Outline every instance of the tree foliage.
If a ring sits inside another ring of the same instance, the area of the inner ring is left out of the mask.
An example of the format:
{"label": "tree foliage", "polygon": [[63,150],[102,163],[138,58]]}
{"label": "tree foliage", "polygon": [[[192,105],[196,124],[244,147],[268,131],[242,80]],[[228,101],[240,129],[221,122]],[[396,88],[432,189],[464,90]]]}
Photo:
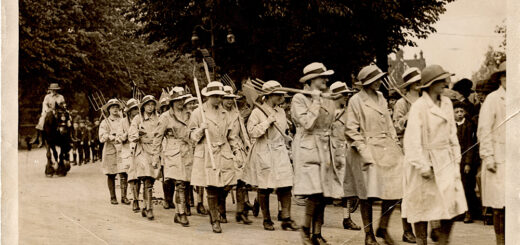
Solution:
{"label": "tree foliage", "polygon": [[491,74],[495,72],[500,64],[506,60],[506,28],[505,24],[496,26],[495,33],[502,35],[502,41],[497,49],[491,46],[489,46],[484,56],[484,60],[479,69],[479,70],[472,74],[472,81],[488,80]]}
{"label": "tree foliage", "polygon": [[[411,41],[412,37],[425,38],[435,30],[432,26],[445,10],[445,5],[454,0],[399,0],[368,1],[364,0],[184,0],[169,1],[149,0],[136,0],[131,16],[140,24],[140,33],[146,36],[149,42],[164,41],[170,50],[174,50],[184,53],[190,53],[196,48],[191,42],[192,32],[197,25],[213,30],[215,59],[222,73],[230,73],[236,80],[250,76],[271,79],[278,79],[286,84],[295,86],[304,66],[310,62],[321,61],[328,67],[337,71],[337,78],[348,81],[360,68],[376,59],[380,67],[387,70],[387,55],[403,45],[416,45]],[[201,46],[211,49],[209,33],[197,27],[196,31],[202,42]],[[225,42],[229,27],[236,38],[236,42],[232,44]]]}

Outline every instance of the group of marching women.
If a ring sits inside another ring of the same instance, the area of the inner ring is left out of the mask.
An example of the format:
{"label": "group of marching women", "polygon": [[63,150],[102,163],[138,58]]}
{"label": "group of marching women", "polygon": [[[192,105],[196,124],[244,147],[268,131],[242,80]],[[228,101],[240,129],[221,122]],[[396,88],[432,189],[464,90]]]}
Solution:
{"label": "group of marching women", "polygon": [[[236,187],[237,205],[236,221],[251,224],[244,207],[249,205],[248,186],[257,187],[257,199],[263,215],[264,230],[274,230],[269,209],[269,195],[275,191],[281,208],[281,227],[285,230],[299,230],[303,244],[328,244],[321,233],[326,205],[333,199],[344,200],[344,229],[361,230],[350,218],[351,204],[358,198],[365,234],[365,244],[378,244],[376,236],[382,238],[385,244],[396,244],[388,232],[389,220],[393,210],[401,201],[403,240],[411,243],[426,244],[428,222],[437,222],[440,244],[447,244],[454,218],[466,212],[467,206],[459,168],[462,153],[458,142],[452,102],[442,95],[452,74],[437,65],[428,66],[422,72],[413,68],[404,72],[402,89],[407,91],[406,96],[398,101],[396,107],[400,108],[392,117],[385,97],[378,91],[387,74],[374,65],[365,66],[357,76],[359,91],[352,90],[344,82],[336,82],[327,87],[328,77],[335,72],[316,62],[305,66],[300,81],[305,87],[293,96],[288,117],[281,105],[288,96],[280,83],[272,80],[263,84],[261,97],[246,120],[239,111],[233,89],[218,82],[211,82],[201,91],[203,102],[177,86],[158,101],[150,94],[140,100],[130,99],[124,106],[118,99],[110,99],[103,109],[108,115],[100,124],[99,139],[106,144],[103,150],[103,170],[107,177],[112,204],[118,204],[115,192],[115,175],[120,174],[122,192],[121,203],[130,204],[126,196],[127,180],[133,190],[133,210],[153,220],[152,190],[155,180],[162,179],[165,197],[164,208],[175,208],[174,222],[189,227],[190,201],[193,186],[196,190],[197,212],[208,215],[214,233],[222,233],[221,223],[227,223],[225,204],[226,198],[232,187]],[[481,154],[488,171],[483,176],[483,201],[497,210],[497,242],[503,233],[503,130],[496,134],[491,132],[504,116],[502,112],[505,83],[505,67],[502,87],[487,98],[482,107],[481,120],[487,120],[479,128]],[[305,198],[305,209],[300,227],[291,217],[291,195]],[[382,200],[382,210],[377,231],[372,230],[374,200]],[[144,207],[139,209],[140,182],[144,183]],[[289,124],[294,124],[295,133],[292,138],[286,134]],[[207,194],[208,212],[202,204],[204,187]],[[119,116],[122,108],[125,115]],[[173,205],[174,189],[176,193]]]}

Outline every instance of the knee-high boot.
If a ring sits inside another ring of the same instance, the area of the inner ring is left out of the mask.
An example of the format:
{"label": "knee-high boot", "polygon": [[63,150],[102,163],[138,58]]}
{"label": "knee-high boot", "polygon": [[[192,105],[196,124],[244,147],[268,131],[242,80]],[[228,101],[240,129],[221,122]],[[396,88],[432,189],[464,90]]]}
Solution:
{"label": "knee-high boot", "polygon": [[136,180],[131,181],[132,192],[133,196],[133,200],[132,209],[134,212],[138,212],[140,210],[139,203],[139,199],[140,185],[141,187],[140,181],[136,179]]}
{"label": "knee-high boot", "polygon": [[320,194],[315,210],[313,220],[313,234],[311,240],[313,244],[322,245],[328,245],[327,241],[323,238],[321,232],[321,228],[324,222],[324,213],[326,204],[325,202],[325,198],[321,195]]}
{"label": "knee-high boot", "polygon": [[250,224],[253,222],[247,218],[247,212],[245,212],[245,195],[247,191],[246,189],[245,182],[238,180],[236,188],[237,209],[236,217],[236,221],[238,222],[242,222],[245,224]]}
{"label": "knee-high boot", "polygon": [[505,243],[505,213],[504,209],[493,209],[493,223],[495,231],[496,237],[496,244],[499,245],[504,245]]}
{"label": "knee-high boot", "polygon": [[365,234],[365,245],[379,245],[376,240],[374,235],[372,223],[373,212],[372,205],[372,201],[366,200],[360,200],[360,206],[361,214],[363,222]]}
{"label": "knee-high boot", "polygon": [[128,182],[127,177],[128,175],[125,173],[120,173],[120,179],[121,197],[121,203],[126,205],[130,205],[130,202],[127,197]]}
{"label": "knee-high boot", "polygon": [[146,203],[146,216],[149,220],[153,220],[154,219],[153,210],[153,205],[152,201],[153,195],[153,187],[154,179],[150,177],[148,177],[145,179],[145,183]]}
{"label": "knee-high boot", "polygon": [[218,209],[220,216],[220,223],[228,223],[226,213],[226,199],[229,192],[229,191],[224,188],[219,188],[218,201]]}
{"label": "knee-high boot", "polygon": [[426,222],[419,222],[414,224],[416,235],[416,241],[417,245],[427,245],[427,231],[428,223]]}
{"label": "knee-high boot", "polygon": [[395,244],[394,240],[392,238],[388,232],[387,230],[390,218],[391,215],[397,203],[397,201],[393,200],[383,200],[382,202],[381,219],[380,217],[379,228],[377,229],[376,236],[382,238],[383,238],[386,244],[391,245]]}
{"label": "knee-high boot", "polygon": [[207,199],[209,211],[210,222],[212,226],[212,229],[214,233],[221,233],[222,231],[221,227],[220,226],[220,222],[218,208],[219,200],[218,195],[220,191],[219,188],[215,187],[208,187],[206,188],[207,192]]}
{"label": "knee-high boot", "polygon": [[112,204],[116,205],[118,204],[115,189],[115,174],[111,174],[107,175],[107,183],[110,195],[111,203]]}
{"label": "knee-high boot", "polygon": [[291,202],[292,192],[291,194],[292,187],[287,187],[283,188],[278,188],[277,190],[277,194],[278,200],[281,204],[282,211],[281,212],[281,216],[282,222],[281,226],[283,230],[289,229],[291,230],[295,230],[299,229],[298,225],[291,219]]}
{"label": "knee-high boot", "polygon": [[269,230],[270,231],[274,230],[274,228],[273,224],[274,224],[271,219],[270,210],[269,196],[271,192],[271,189],[258,189],[258,200],[263,217],[263,225],[265,230]]}
{"label": "knee-high boot", "polygon": [[177,194],[175,197],[175,202],[177,203],[176,207],[176,213],[174,218],[174,222],[186,227],[189,226],[189,222],[187,218],[186,211],[186,182],[182,181],[175,181],[175,185],[177,190]]}
{"label": "knee-high boot", "polygon": [[203,187],[195,187],[198,198],[197,208],[197,213],[203,215],[207,215],[208,213],[206,209],[204,208],[203,201],[204,191]]}
{"label": "knee-high boot", "polygon": [[445,245],[449,244],[449,240],[452,227],[453,223],[453,220],[441,220],[440,234],[439,239],[439,245]]}
{"label": "knee-high boot", "polygon": [[308,196],[306,201],[305,208],[305,213],[303,225],[302,225],[300,233],[303,245],[311,245],[314,243],[312,243],[310,235],[311,231],[311,226],[313,222],[315,210],[317,205],[317,202],[314,194],[310,196]]}
{"label": "knee-high boot", "polygon": [[185,198],[185,211],[187,216],[191,216],[191,204],[193,196],[192,193],[193,192],[189,182],[185,182],[185,188],[184,192]]}
{"label": "knee-high boot", "polygon": [[403,234],[402,239],[404,242],[411,243],[416,243],[416,238],[413,232],[412,225],[409,223],[408,222],[406,218],[402,218]]}

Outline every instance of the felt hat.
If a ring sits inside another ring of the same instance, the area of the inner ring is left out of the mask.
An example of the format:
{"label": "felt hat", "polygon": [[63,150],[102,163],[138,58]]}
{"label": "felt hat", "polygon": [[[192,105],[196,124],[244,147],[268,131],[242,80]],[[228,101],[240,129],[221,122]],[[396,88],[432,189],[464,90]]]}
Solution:
{"label": "felt hat", "polygon": [[339,94],[354,93],[355,91],[356,90],[351,90],[346,84],[346,83],[339,81],[338,81],[334,83],[330,86],[330,92],[331,92],[335,94]]}
{"label": "felt hat", "polygon": [[436,81],[442,80],[452,76],[455,75],[446,71],[439,65],[430,65],[423,69],[421,73],[421,82],[419,87],[422,88],[427,88],[429,87]]}
{"label": "felt hat", "polygon": [[461,94],[467,94],[471,93],[473,85],[473,82],[470,80],[466,78],[464,78],[458,81],[454,84],[452,89],[455,91],[459,92]]}
{"label": "felt hat", "polygon": [[299,80],[302,84],[303,83],[314,78],[324,76],[329,76],[334,74],[334,70],[327,70],[324,64],[318,62],[314,62],[304,67],[303,71],[303,75],[301,79]]}
{"label": "felt hat", "polygon": [[284,95],[287,94],[285,91],[281,91],[278,89],[282,88],[281,84],[278,82],[274,80],[269,80],[262,85],[262,89],[264,92],[262,93],[262,97],[263,96],[274,94]]}
{"label": "felt hat", "polygon": [[107,114],[108,114],[110,107],[115,106],[119,106],[117,107],[122,108],[123,106],[120,101],[116,98],[113,98],[109,100],[108,101],[102,108],[103,111],[107,112]]}
{"label": "felt hat", "polygon": [[382,71],[382,70],[375,65],[368,65],[361,69],[357,76],[357,79],[362,86],[366,86],[380,79],[386,75],[387,75],[387,73]]}
{"label": "felt hat", "polygon": [[177,86],[173,88],[171,92],[170,90],[170,101],[171,101],[179,100],[187,98],[192,95],[186,93],[186,91],[181,87]]}
{"label": "felt hat", "polygon": [[185,105],[193,101],[197,101],[197,97],[194,97],[190,94],[186,94],[188,95],[185,101],[184,100],[184,105]]}
{"label": "felt hat", "polygon": [[214,95],[222,95],[222,96],[226,95],[226,92],[224,91],[224,87],[222,83],[215,81],[211,82],[206,86],[206,87],[201,90],[201,94],[206,97]]}
{"label": "felt hat", "polygon": [[59,90],[62,88],[57,84],[59,83],[51,83],[48,89],[49,90]]}
{"label": "felt hat", "polygon": [[140,105],[141,109],[143,109],[145,104],[146,105],[149,102],[154,102],[156,106],[158,104],[157,101],[153,95],[147,95],[143,97],[141,102]]}
{"label": "felt hat", "polygon": [[490,80],[497,80],[497,82],[501,75],[506,73],[506,61],[505,61],[501,63],[495,72],[493,72],[490,76]]}
{"label": "felt hat", "polygon": [[403,82],[399,87],[401,89],[405,89],[412,84],[421,81],[421,74],[420,70],[416,67],[411,67],[407,69],[406,69],[403,74],[402,76]]}
{"label": "felt hat", "polygon": [[224,92],[227,94],[222,97],[226,98],[239,98],[240,96],[234,94],[233,92],[233,88],[231,86],[227,86],[227,85],[222,88],[224,88]]}
{"label": "felt hat", "polygon": [[125,114],[126,113],[133,109],[134,108],[138,107],[139,106],[139,102],[136,99],[132,98],[130,99],[126,102],[125,110]]}

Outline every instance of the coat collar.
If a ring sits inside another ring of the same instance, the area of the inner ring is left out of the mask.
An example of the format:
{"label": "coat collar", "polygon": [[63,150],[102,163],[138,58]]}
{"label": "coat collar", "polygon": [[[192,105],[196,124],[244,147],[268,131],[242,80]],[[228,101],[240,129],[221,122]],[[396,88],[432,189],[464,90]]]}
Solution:
{"label": "coat collar", "polygon": [[225,109],[222,108],[220,104],[217,109],[213,109],[207,102],[203,104],[203,111],[205,114],[207,120],[209,120],[218,125],[222,124],[222,115],[226,113]]}
{"label": "coat collar", "polygon": [[382,114],[388,113],[387,109],[384,104],[384,98],[381,93],[377,93],[378,97],[378,101],[377,103],[370,97],[369,96],[365,90],[366,89],[361,89],[361,92],[360,90],[359,95],[364,104],[372,108]]}
{"label": "coat collar", "polygon": [[497,90],[497,92],[500,98],[504,100],[506,95],[506,92],[503,86],[500,86]]}
{"label": "coat collar", "polygon": [[338,121],[342,122],[344,125],[346,122],[345,120],[344,122],[344,118],[343,116],[345,113],[345,109],[337,109],[336,112],[335,116],[335,120]]}
{"label": "coat collar", "polygon": [[441,95],[441,103],[440,107],[435,104],[432,99],[429,95],[428,93],[424,92],[422,96],[425,100],[428,106],[431,113],[440,117],[448,121],[450,120],[449,115],[448,116],[445,109],[452,105],[450,105],[450,99],[446,97]]}
{"label": "coat collar", "polygon": [[168,109],[168,116],[169,114],[171,118],[172,117],[175,120],[181,123],[182,124],[187,125],[186,121],[180,119],[185,119],[181,117],[185,117],[185,115],[186,115],[184,111],[180,112],[180,114],[176,114],[174,110],[170,109],[169,111]]}

